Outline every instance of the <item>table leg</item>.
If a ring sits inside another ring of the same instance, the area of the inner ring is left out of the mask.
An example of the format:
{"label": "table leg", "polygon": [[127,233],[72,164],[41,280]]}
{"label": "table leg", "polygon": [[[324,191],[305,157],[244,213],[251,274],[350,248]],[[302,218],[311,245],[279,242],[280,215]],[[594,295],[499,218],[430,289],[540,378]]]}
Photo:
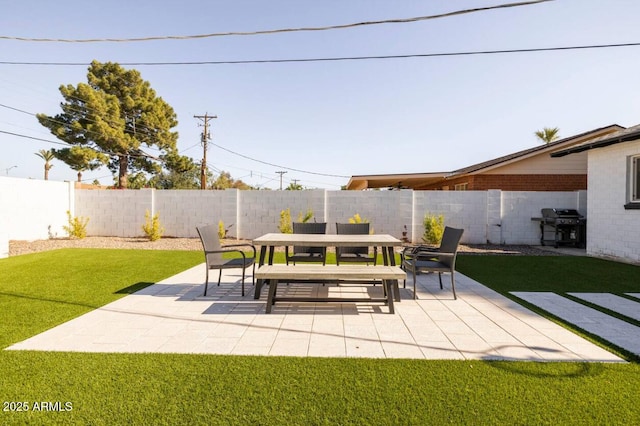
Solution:
{"label": "table leg", "polygon": [[[271,265],[273,264],[274,251],[274,246],[261,246],[260,248],[259,261],[258,266],[261,266],[265,264],[265,258],[267,258],[268,264]],[[260,297],[261,291],[264,284],[266,280],[260,279],[256,280],[254,299],[258,300]],[[266,254],[268,250],[268,255]]]}
{"label": "table leg", "polygon": [[[387,247],[383,247],[383,258],[386,266],[396,266],[395,254],[392,246]],[[399,285],[398,280],[391,280],[392,286],[393,288],[395,301],[400,302],[400,298]]]}
{"label": "table leg", "polygon": [[[264,280],[259,278],[256,282],[255,286],[254,299],[259,299],[262,287]],[[258,267],[263,266],[265,261],[267,247],[265,246],[261,246],[260,249]]]}

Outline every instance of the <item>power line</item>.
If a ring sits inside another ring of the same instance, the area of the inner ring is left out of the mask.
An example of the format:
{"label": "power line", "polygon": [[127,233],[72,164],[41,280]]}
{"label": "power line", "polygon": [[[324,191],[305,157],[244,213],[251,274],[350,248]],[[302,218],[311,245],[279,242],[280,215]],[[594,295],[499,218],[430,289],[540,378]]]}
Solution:
{"label": "power line", "polygon": [[[640,46],[640,42],[632,42],[628,43],[618,43],[591,45],[565,46],[553,47],[511,49],[469,51],[392,55],[353,56],[339,57],[307,58],[272,59],[258,60],[203,61],[163,62],[128,62],[119,64],[125,66],[178,66],[255,64],[299,63],[312,62],[330,62],[364,60],[386,60],[420,58],[447,57],[481,55],[527,53],[558,51],[634,47]],[[90,64],[82,62],[24,62],[0,61],[0,65],[61,66],[86,66]]]}
{"label": "power line", "polygon": [[[55,144],[66,146],[68,147],[73,145],[64,142],[54,141],[36,137],[0,130],[0,133],[23,138]],[[154,160],[158,161],[159,159],[148,154],[138,149],[138,153],[126,154],[131,157],[144,158],[150,158]],[[115,153],[107,151],[96,150],[95,148],[89,147],[95,151],[103,153],[108,155],[115,156],[120,155]]]}
{"label": "power line", "polygon": [[255,159],[251,157],[233,151],[213,143],[211,144],[223,150],[235,155],[257,162],[267,165],[279,168],[303,173],[316,175],[328,177],[349,178],[351,176],[342,175],[330,174],[314,172],[297,169],[271,163]]}
{"label": "power line", "polygon": [[243,31],[226,32],[194,35],[178,36],[157,36],[133,38],[103,38],[81,39],[43,38],[36,38],[9,36],[0,36],[0,39],[15,41],[32,42],[82,43],[115,42],[137,42],[167,40],[185,40],[231,36],[245,36],[264,35],[281,33],[322,31],[346,29],[372,25],[409,23],[455,16],[491,10],[532,5],[551,1],[555,0],[532,0],[530,1],[502,4],[491,6],[461,10],[440,14],[408,18],[392,19],[373,21],[368,21],[346,24],[317,27],[288,28],[245,32]]}

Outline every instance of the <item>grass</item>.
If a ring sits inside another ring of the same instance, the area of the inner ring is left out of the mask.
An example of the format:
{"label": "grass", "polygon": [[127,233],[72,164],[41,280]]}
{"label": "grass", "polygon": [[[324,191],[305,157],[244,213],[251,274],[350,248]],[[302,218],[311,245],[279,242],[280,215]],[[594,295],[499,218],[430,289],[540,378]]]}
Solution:
{"label": "grass", "polygon": [[463,256],[458,257],[457,270],[469,276],[511,299],[546,317],[564,325],[570,329],[626,358],[640,361],[640,357],[621,348],[615,347],[610,343],[556,317],[537,307],[510,294],[516,291],[539,292],[554,292],[640,327],[640,322],[623,316],[599,306],[575,298],[567,293],[580,292],[610,293],[625,297],[625,293],[640,293],[640,266],[620,263],[597,258],[570,256]]}
{"label": "grass", "polygon": [[[636,399],[640,373],[640,364],[552,363],[477,361],[426,361],[422,360],[314,358],[157,354],[107,354],[0,351],[0,393],[3,402],[26,401],[32,409],[26,412],[0,411],[0,424],[301,424],[489,424],[637,424],[640,420],[640,407]],[[0,302],[4,321],[0,325],[1,348],[14,343],[142,287],[201,262],[201,252],[182,252],[72,249],[0,259]],[[460,264],[491,281],[499,257],[461,257]],[[71,402],[71,412],[33,411],[33,402]],[[501,286],[510,287],[508,279]]]}
{"label": "grass", "polygon": [[478,256],[460,255],[456,264],[456,269],[480,282],[485,283],[495,290],[506,295],[512,291],[543,291],[560,293],[575,292],[608,292],[621,295],[627,292],[640,292],[640,267],[638,266],[589,257],[566,256]]}

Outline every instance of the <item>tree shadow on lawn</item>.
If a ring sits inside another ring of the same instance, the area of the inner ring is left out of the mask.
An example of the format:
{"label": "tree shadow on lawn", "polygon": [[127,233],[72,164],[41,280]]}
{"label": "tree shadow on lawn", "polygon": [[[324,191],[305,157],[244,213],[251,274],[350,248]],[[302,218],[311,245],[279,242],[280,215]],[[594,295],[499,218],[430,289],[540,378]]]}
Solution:
{"label": "tree shadow on lawn", "polygon": [[589,377],[600,376],[606,372],[603,363],[585,362],[523,362],[501,361],[491,361],[486,364],[494,368],[515,374],[538,378],[556,378],[579,377]]}
{"label": "tree shadow on lawn", "polygon": [[129,295],[137,292],[145,288],[154,284],[156,284],[152,282],[139,282],[114,292],[114,294],[125,294]]}
{"label": "tree shadow on lawn", "polygon": [[[98,309],[105,304],[95,304],[85,303],[67,300],[49,298],[38,296],[33,296],[24,294],[9,292],[0,292],[1,296],[13,297],[37,301],[54,303],[84,307],[94,309]],[[119,294],[130,295],[154,284],[151,282],[139,282],[116,291],[112,294]]]}

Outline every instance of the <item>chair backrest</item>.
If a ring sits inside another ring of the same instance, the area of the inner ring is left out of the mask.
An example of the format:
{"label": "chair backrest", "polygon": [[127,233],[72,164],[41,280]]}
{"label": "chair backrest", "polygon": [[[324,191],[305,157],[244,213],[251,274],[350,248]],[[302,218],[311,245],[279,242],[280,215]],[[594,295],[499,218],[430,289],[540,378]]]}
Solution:
{"label": "chair backrest", "polygon": [[463,229],[452,228],[450,227],[445,227],[439,250],[437,251],[444,253],[451,253],[455,255],[453,257],[449,256],[444,257],[444,256],[439,259],[440,262],[448,266],[453,267],[455,264],[455,259],[457,254],[458,246],[464,231]]}
{"label": "chair backrest", "polygon": [[319,223],[317,222],[293,222],[293,233],[300,234],[326,234],[326,222]]}
{"label": "chair backrest", "polygon": [[[293,222],[293,233],[298,234],[326,234],[326,222]],[[319,247],[294,246],[293,253],[324,253],[324,247]]]}
{"label": "chair backrest", "polygon": [[[346,235],[368,235],[370,232],[370,223],[336,223],[336,233]],[[350,253],[361,254],[368,254],[370,248],[366,247],[341,247],[339,250],[340,254]]]}
{"label": "chair backrest", "polygon": [[[199,227],[196,228],[203,246],[204,252],[211,251],[216,251],[221,250],[221,246],[218,234],[218,227],[214,225],[209,225],[205,226]],[[209,265],[222,263],[222,257],[221,253],[210,253],[206,255],[206,260]]]}

